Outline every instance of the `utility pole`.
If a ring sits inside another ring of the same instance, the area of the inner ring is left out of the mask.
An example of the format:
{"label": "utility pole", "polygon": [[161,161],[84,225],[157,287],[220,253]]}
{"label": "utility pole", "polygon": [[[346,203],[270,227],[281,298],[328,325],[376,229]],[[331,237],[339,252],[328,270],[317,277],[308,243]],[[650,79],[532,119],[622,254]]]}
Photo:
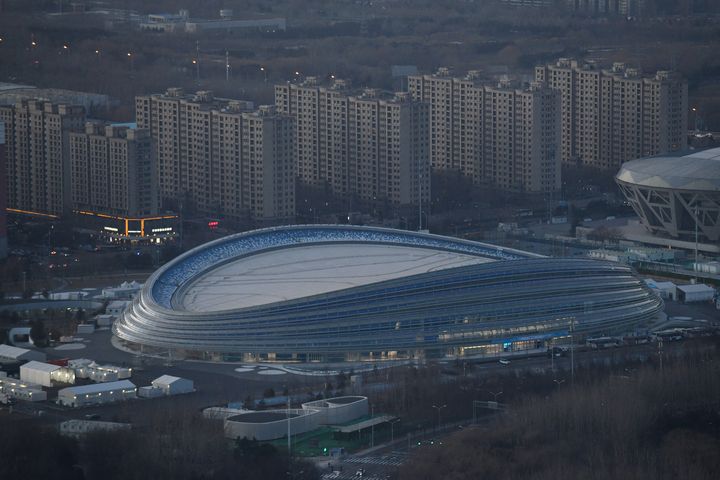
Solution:
{"label": "utility pole", "polygon": [[200,58],[199,45],[199,41],[196,41],[196,72],[198,85],[200,82]]}
{"label": "utility pole", "polygon": [[[374,422],[371,426],[371,447],[374,447]],[[371,408],[371,421],[374,416],[374,405],[372,405]]]}
{"label": "utility pole", "polygon": [[286,409],[287,415],[287,440],[288,456],[291,457],[291,435],[290,414],[290,395],[288,395],[287,400],[287,411]]}
{"label": "utility pole", "polygon": [[574,333],[575,321],[575,317],[570,317],[571,325],[570,324],[571,338],[571,384],[574,385],[575,368],[574,361]]}
{"label": "utility pole", "polygon": [[230,81],[229,80],[230,72],[229,53],[227,49],[225,52],[225,57],[226,77],[226,82]]}
{"label": "utility pole", "polygon": [[697,283],[698,259],[698,244],[699,246],[698,237],[699,211],[699,205],[697,201],[695,203],[695,254],[694,273],[695,283]]}

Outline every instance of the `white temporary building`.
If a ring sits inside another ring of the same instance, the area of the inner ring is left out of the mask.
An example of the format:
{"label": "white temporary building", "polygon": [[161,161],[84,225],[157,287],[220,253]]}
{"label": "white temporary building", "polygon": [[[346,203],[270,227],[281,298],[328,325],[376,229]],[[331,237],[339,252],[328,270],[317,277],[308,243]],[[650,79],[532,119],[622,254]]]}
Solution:
{"label": "white temporary building", "polygon": [[112,315],[116,317],[119,317],[130,303],[130,301],[117,300],[115,301],[111,301],[108,305],[106,309],[106,314]]}
{"label": "white temporary building", "polygon": [[12,346],[4,344],[0,344],[0,359],[8,361],[35,360],[43,362],[46,360],[46,355],[42,352]]}
{"label": "white temporary building", "polygon": [[166,375],[159,377],[151,382],[153,387],[162,390],[165,395],[173,395],[194,392],[194,385],[192,380]]}
{"label": "white temporary building", "polygon": [[72,419],[59,423],[59,430],[61,435],[68,436],[76,438],[80,438],[86,434],[101,431],[108,431],[131,430],[131,424],[112,422],[86,420]]}
{"label": "white temporary building", "polygon": [[77,334],[90,334],[94,333],[96,327],[92,324],[78,324],[77,327]]}
{"label": "white temporary building", "polygon": [[657,281],[650,279],[646,279],[645,283],[663,299],[675,300],[677,296],[676,290],[677,286],[673,282],[667,281]]}
{"label": "white temporary building", "polygon": [[107,314],[102,314],[95,316],[95,320],[98,327],[103,327],[112,325],[116,319],[117,318],[113,315]]}
{"label": "white temporary building", "polygon": [[139,283],[135,281],[129,282],[123,282],[120,286],[114,287],[106,288],[102,290],[102,297],[110,299],[113,298],[133,298],[142,288],[143,284]]}
{"label": "white temporary building", "polygon": [[164,391],[162,389],[151,386],[144,386],[138,388],[138,396],[142,398],[156,398],[161,397],[165,395]]}
{"label": "white temporary building", "polygon": [[71,384],[75,382],[75,373],[72,369],[51,364],[35,361],[32,361],[20,366],[20,379],[23,381],[33,383],[47,387],[53,386],[53,382],[62,383],[67,383]]}
{"label": "white temporary building", "polygon": [[41,385],[33,384],[28,382],[24,382],[16,379],[4,377],[5,378],[0,378],[0,393],[12,398],[29,401],[43,401],[47,399],[47,393],[43,391]]}
{"label": "white temporary building", "polygon": [[69,366],[74,369],[78,378],[86,378],[96,382],[107,382],[130,378],[132,375],[132,368],[120,367],[112,365],[100,365],[93,361],[84,359],[74,361],[70,361]]}
{"label": "white temporary building", "polygon": [[714,299],[715,295],[715,289],[704,284],[691,284],[687,285],[681,285],[677,286],[677,292],[678,300],[687,303],[691,302],[710,301]]}
{"label": "white temporary building", "polygon": [[58,391],[58,403],[66,406],[77,407],[89,405],[111,403],[136,398],[136,388],[134,384],[127,380],[120,380],[120,381],[65,388]]}

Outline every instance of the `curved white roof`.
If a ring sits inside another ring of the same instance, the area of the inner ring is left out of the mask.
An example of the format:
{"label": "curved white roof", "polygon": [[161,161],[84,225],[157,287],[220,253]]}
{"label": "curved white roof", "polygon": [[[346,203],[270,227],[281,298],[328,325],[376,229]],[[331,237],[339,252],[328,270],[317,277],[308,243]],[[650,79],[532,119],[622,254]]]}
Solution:
{"label": "curved white roof", "polygon": [[720,191],[720,148],[714,148],[682,156],[665,156],[640,159],[624,163],[616,177],[619,181],[640,186],[681,190],[712,191]]}
{"label": "curved white roof", "polygon": [[304,297],[442,269],[488,262],[492,259],[465,254],[411,246],[381,245],[354,243],[315,245],[268,251],[226,263],[201,275],[185,291],[181,301],[183,307],[191,311],[204,312],[237,309]]}

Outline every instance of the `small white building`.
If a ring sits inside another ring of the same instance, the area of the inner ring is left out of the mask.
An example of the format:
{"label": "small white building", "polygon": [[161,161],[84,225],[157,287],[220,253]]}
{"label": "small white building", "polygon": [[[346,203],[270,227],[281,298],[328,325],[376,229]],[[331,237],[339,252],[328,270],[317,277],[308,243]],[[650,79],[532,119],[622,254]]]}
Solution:
{"label": "small white building", "polygon": [[112,315],[117,318],[123,313],[126,308],[131,302],[126,300],[117,300],[109,303],[106,309],[106,314]]}
{"label": "small white building", "polygon": [[133,299],[142,288],[144,285],[135,281],[123,282],[120,286],[102,289],[102,297],[109,299]]}
{"label": "small white building", "polygon": [[96,382],[107,382],[127,379],[132,376],[132,368],[120,367],[112,365],[100,365],[93,361],[86,359],[79,359],[69,361],[69,366],[74,369],[78,378],[86,378]]}
{"label": "small white building", "polygon": [[51,364],[35,361],[32,361],[20,366],[20,379],[25,382],[29,382],[47,387],[52,387],[54,382],[59,383],[73,384],[75,381],[75,373],[72,369]]}
{"label": "small white building", "polygon": [[120,381],[65,388],[58,391],[58,403],[65,406],[76,407],[117,402],[136,398],[136,386],[128,380],[120,380]]}
{"label": "small white building", "polygon": [[0,378],[0,394],[6,395],[8,397],[28,401],[43,401],[47,399],[47,393],[43,391],[41,385],[33,384],[28,382],[24,382],[16,379],[4,377],[5,378]]}
{"label": "small white building", "polygon": [[153,387],[162,390],[165,395],[173,395],[186,393],[190,393],[194,391],[194,385],[192,380],[166,375],[164,375],[151,382]]}
{"label": "small white building", "polygon": [[0,360],[11,361],[21,361],[25,360],[27,361],[34,360],[42,362],[46,361],[46,355],[42,352],[12,346],[4,344],[0,344]]}
{"label": "small white building", "polygon": [[98,327],[104,327],[111,326],[117,318],[113,315],[107,314],[101,314],[96,316],[95,315],[95,320]]}
{"label": "small white building", "polygon": [[151,386],[144,386],[138,388],[138,396],[142,398],[156,398],[161,397],[165,395],[164,391],[162,389]]}
{"label": "small white building", "polygon": [[90,334],[94,333],[96,327],[92,324],[78,324],[77,327],[77,334]]}
{"label": "small white building", "polygon": [[646,279],[645,283],[664,300],[674,300],[677,298],[677,294],[676,290],[677,286],[672,282],[668,281],[659,282],[651,279]]}
{"label": "small white building", "polygon": [[685,303],[707,301],[712,301],[715,297],[715,289],[704,284],[690,284],[688,285],[681,285],[677,286],[677,300]]}
{"label": "small white building", "polygon": [[59,431],[61,435],[67,436],[75,438],[79,438],[89,433],[101,431],[106,432],[111,431],[130,430],[132,425],[123,423],[112,422],[72,419],[59,423]]}

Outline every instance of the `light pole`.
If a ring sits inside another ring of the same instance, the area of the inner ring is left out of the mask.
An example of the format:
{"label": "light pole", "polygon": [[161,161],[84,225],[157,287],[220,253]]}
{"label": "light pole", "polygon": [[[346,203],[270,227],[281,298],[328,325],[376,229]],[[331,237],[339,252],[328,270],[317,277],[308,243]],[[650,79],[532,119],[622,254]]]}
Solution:
{"label": "light pole", "polygon": [[[374,422],[371,426],[371,447],[374,447]],[[371,421],[374,416],[374,405],[372,405],[371,408]]]}
{"label": "light pole", "polygon": [[431,406],[436,409],[438,414],[438,430],[440,429],[441,423],[441,410],[447,407],[446,403],[442,405],[439,406],[435,405]]}
{"label": "light pole", "polygon": [[571,382],[574,386],[574,377],[575,373],[574,362],[574,333],[575,321],[575,317],[570,317],[571,327],[570,329],[571,333],[571,349],[570,347],[571,353]]}
{"label": "light pole", "polygon": [[695,282],[697,283],[698,257],[699,235],[698,228],[699,230],[699,210],[700,202],[696,201],[695,204],[695,240],[694,271]]}
{"label": "light pole", "polygon": [[200,56],[199,45],[199,41],[196,41],[196,64],[195,62],[196,68],[197,79],[198,85],[200,82]]}
{"label": "light pole", "polygon": [[268,79],[267,75],[267,71],[266,68],[261,66],[260,69],[262,73],[263,71],[264,79],[264,83],[267,84],[267,79]]}
{"label": "light pole", "polygon": [[566,381],[563,379],[554,379],[553,381],[558,387],[563,383]]}
{"label": "light pole", "polygon": [[226,82],[228,82],[230,77],[230,70],[229,53],[227,49],[225,52],[225,60],[226,78]]}
{"label": "light pole", "polygon": [[288,394],[287,403],[287,442],[288,454],[291,459],[291,440],[290,409],[290,397]]}

